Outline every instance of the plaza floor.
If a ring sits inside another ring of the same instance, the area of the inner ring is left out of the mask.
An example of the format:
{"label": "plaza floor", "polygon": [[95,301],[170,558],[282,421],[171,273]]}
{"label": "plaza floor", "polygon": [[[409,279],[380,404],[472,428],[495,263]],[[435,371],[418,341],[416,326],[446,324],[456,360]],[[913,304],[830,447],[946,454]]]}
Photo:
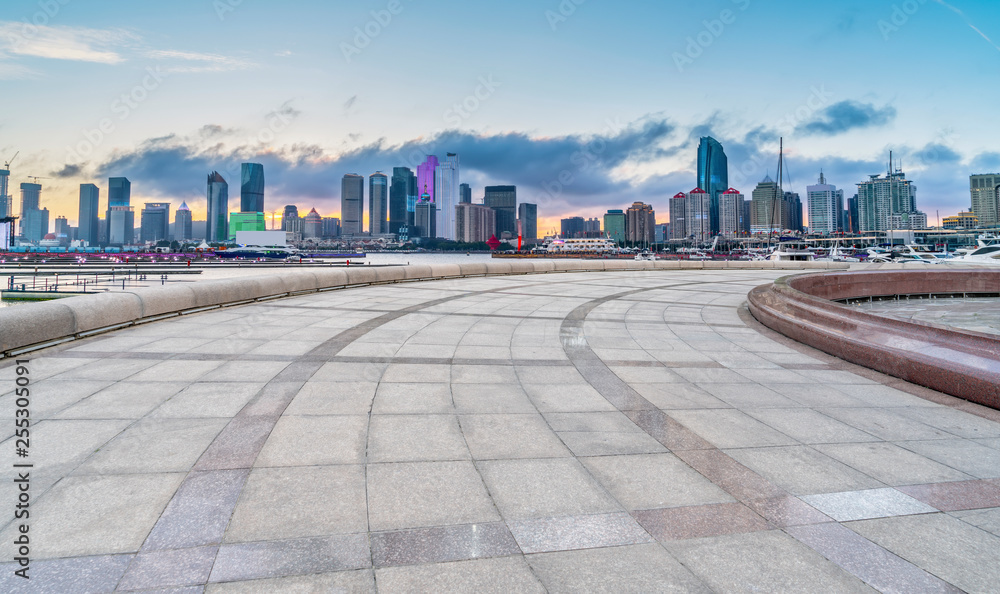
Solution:
{"label": "plaza floor", "polygon": [[347,289],[199,313],[137,326],[31,354],[32,430],[30,457],[14,458],[14,361],[0,361],[0,479],[0,505],[13,510],[18,494],[12,464],[31,461],[30,582],[13,575],[18,524],[6,513],[0,536],[0,592],[418,592],[996,592],[1000,581],[1000,414],[824,355],[764,329],[745,310],[746,293],[788,272],[731,270],[572,273],[459,279]]}

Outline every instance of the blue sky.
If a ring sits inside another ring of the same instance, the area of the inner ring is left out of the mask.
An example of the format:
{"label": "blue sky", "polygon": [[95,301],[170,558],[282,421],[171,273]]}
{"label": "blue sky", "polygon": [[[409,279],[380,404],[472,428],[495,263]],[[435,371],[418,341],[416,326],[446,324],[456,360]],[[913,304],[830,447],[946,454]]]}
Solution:
{"label": "blue sky", "polygon": [[1000,83],[1000,3],[986,0],[925,0],[812,3],[756,0],[617,2],[590,0],[480,2],[433,0],[353,1],[180,0],[154,3],[117,0],[6,0],[0,13],[0,159],[22,152],[12,167],[12,184],[44,175],[43,204],[75,221],[78,183],[97,182],[106,198],[107,176],[125,175],[133,182],[133,203],[151,200],[187,201],[197,216],[204,211],[205,176],[217,169],[235,186],[240,161],[253,160],[265,163],[269,211],[290,203],[337,215],[341,175],[415,165],[422,153],[460,152],[463,180],[472,184],[477,199],[487,183],[517,184],[520,200],[537,202],[545,231],[566,215],[594,216],[640,199],[653,204],[665,221],[667,198],[695,186],[694,166],[698,136],[714,135],[729,154],[731,184],[746,193],[777,164],[777,137],[784,136],[792,189],[803,192],[823,168],[829,180],[853,195],[856,183],[884,170],[891,149],[918,188],[918,206],[934,218],[969,207],[968,174],[1000,170],[995,114]]}

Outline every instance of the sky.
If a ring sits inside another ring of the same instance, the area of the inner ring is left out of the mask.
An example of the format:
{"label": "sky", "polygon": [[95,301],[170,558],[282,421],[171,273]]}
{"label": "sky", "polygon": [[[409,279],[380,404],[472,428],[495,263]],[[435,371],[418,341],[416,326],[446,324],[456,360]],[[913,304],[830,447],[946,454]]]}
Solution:
{"label": "sky", "polygon": [[229,182],[232,208],[238,208],[240,162],[263,162],[267,183],[264,206],[272,213],[289,204],[339,217],[341,176],[416,166],[428,154],[459,153],[462,182],[471,184],[476,202],[487,184],[517,184],[519,202],[538,203],[540,233],[556,229],[562,216],[596,217],[639,200],[652,204],[665,223],[669,196],[695,188],[697,141],[708,134],[721,142],[729,159],[730,185],[749,196],[757,182],[777,169],[779,137],[784,139],[787,188],[804,195],[821,171],[849,197],[869,175],[886,173],[890,151],[917,188],[917,203],[931,221],[969,208],[969,174],[1000,171],[997,112],[1000,89],[1000,3],[993,0],[852,0],[819,3],[782,0],[631,1],[583,0],[284,0],[175,0],[163,3],[122,0],[4,0],[0,20],[0,162],[12,158],[11,186],[42,177],[42,205],[76,225],[79,183],[96,183],[105,202],[109,176],[128,176],[137,211],[145,201],[187,202],[197,219],[204,218],[206,176],[217,169]]}

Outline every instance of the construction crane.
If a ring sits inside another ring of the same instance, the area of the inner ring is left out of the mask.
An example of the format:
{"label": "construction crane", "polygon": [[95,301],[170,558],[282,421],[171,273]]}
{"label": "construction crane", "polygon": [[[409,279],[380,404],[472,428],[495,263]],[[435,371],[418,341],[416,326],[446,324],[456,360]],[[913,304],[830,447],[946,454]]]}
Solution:
{"label": "construction crane", "polygon": [[30,176],[30,175],[25,177],[35,180],[34,183],[37,184],[37,180],[42,179],[51,179],[50,177],[42,176]]}
{"label": "construction crane", "polygon": [[16,158],[19,154],[18,150],[13,157],[7,161],[6,162],[4,168],[5,169],[9,170],[10,166],[10,165]]}

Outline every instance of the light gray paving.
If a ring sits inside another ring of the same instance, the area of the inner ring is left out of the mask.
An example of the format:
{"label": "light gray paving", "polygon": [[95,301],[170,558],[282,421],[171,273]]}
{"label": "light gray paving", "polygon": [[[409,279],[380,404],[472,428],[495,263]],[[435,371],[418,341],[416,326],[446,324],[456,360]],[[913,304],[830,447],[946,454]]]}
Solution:
{"label": "light gray paving", "polygon": [[[218,310],[137,326],[35,353],[31,357],[34,396],[31,456],[17,459],[12,426],[0,429],[0,503],[17,500],[13,463],[30,461],[32,564],[40,591],[168,590],[181,592],[378,591],[576,592],[587,591],[987,591],[999,581],[1000,422],[953,399],[918,389],[782,339],[751,321],[743,306],[747,291],[788,271],[703,270],[511,276],[363,287]],[[0,591],[26,591],[11,579],[17,522],[0,524]],[[13,370],[0,360],[0,418],[13,418]]]}

